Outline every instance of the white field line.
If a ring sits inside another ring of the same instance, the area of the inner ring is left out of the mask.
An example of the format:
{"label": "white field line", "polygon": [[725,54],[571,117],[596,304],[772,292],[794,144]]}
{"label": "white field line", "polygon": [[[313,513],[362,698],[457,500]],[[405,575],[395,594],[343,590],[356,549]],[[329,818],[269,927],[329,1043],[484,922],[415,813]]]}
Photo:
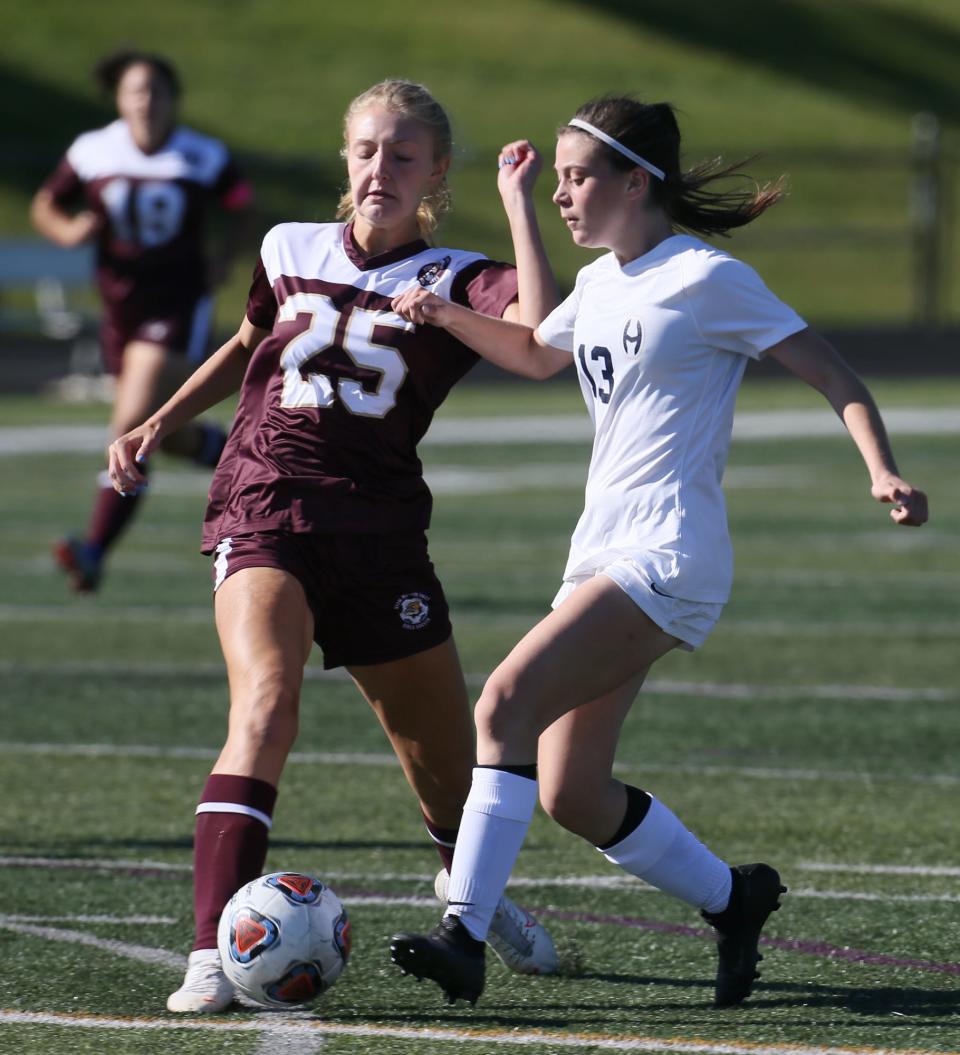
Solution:
{"label": "white field line", "polygon": [[[948,787],[960,786],[960,775],[928,773],[891,774],[858,771],[699,764],[667,764],[648,761],[624,761],[615,764],[614,770],[621,773],[674,774],[813,782],[832,781],[861,783],[866,785],[891,782]],[[94,758],[98,757],[213,760],[220,753],[218,748],[168,747],[156,745],[78,744],[0,741],[0,754],[26,754]],[[287,759],[290,764],[393,767],[398,764],[395,755],[384,753],[318,752],[292,752]]]}
{"label": "white field line", "polygon": [[[192,867],[186,864],[160,864],[150,861],[74,859],[39,857],[0,856],[0,867],[39,867],[52,869],[95,870],[108,872],[155,873],[160,870],[188,874]],[[597,890],[626,890],[638,894],[657,893],[655,888],[632,876],[600,874],[558,877],[510,877],[510,890],[540,890],[554,888]],[[846,891],[791,886],[791,897],[824,900],[919,903],[960,903],[960,894],[889,894],[880,892]],[[55,922],[138,924],[175,924],[176,920],[168,917],[52,916],[6,916],[4,922],[49,924]],[[332,884],[343,882],[432,884],[434,874],[398,873],[370,873],[330,870],[324,872],[324,879]],[[379,894],[343,896],[344,903],[351,906],[437,908],[435,897]],[[902,871],[886,869],[882,866],[838,865],[822,869],[857,874],[903,875]],[[910,871],[911,876],[960,877],[960,870],[935,867]],[[817,870],[820,866],[801,863],[791,867],[796,870]]]}
{"label": "white field line", "polygon": [[[421,443],[426,446],[484,446],[539,442],[584,444],[592,441],[593,429],[587,414],[577,414],[482,417],[436,420]],[[837,416],[827,409],[805,410],[741,411],[735,415],[733,439],[745,441],[844,436],[844,429]],[[52,426],[51,425],[0,427],[0,456],[47,453],[102,453],[109,441],[105,427],[94,425]],[[954,435],[960,433],[960,409],[949,407],[921,408],[897,407],[884,410],[884,421],[893,435]]]}
{"label": "white field line", "polygon": [[946,866],[877,864],[858,863],[801,862],[795,868],[811,872],[915,877],[939,877],[960,878],[960,867]]}
{"label": "white field line", "polygon": [[[527,1032],[442,1028],[394,1027],[374,1025],[353,1025],[325,1022],[317,1018],[289,1016],[288,1020],[265,1027],[275,1036],[370,1038],[458,1043],[476,1043],[489,1046],[523,1046],[546,1051],[587,1049],[592,1050],[664,1053],[668,1055],[957,1055],[956,1052],[909,1049],[769,1044],[735,1040],[725,1041],[637,1036],[614,1037],[607,1034]],[[237,1034],[263,1031],[264,1023],[256,1021],[226,1021],[205,1019],[122,1017],[0,1010],[0,1023],[126,1031],[177,1031]]]}
{"label": "white field line", "polygon": [[[764,620],[742,620],[732,617],[721,619],[717,634],[771,637],[791,636],[806,639],[835,639],[840,635],[846,637],[863,636],[881,638],[896,638],[921,634],[927,638],[960,637],[960,620],[925,622],[918,619],[857,621],[819,619],[816,623],[768,619]],[[163,607],[147,605],[104,607],[92,603],[73,606],[40,605],[0,603],[0,623],[86,624],[133,624],[172,623],[213,625],[212,606],[189,606]],[[549,612],[546,603],[543,608],[526,612],[511,612],[507,617],[498,618],[499,625],[531,627]]]}
{"label": "white field line", "polygon": [[106,871],[159,872],[192,873],[192,865],[183,864],[142,860],[117,859],[64,858],[16,855],[1,855],[0,860],[0,867],[34,867]]}
{"label": "white field line", "polygon": [[[688,681],[667,679],[650,679],[644,685],[643,694],[738,700],[766,699],[785,700],[867,701],[916,703],[921,702],[952,702],[960,699],[960,689],[924,687],[846,685],[766,685]],[[102,675],[132,677],[221,677],[226,675],[223,663],[130,662],[105,660],[23,662],[0,659],[0,674],[52,675],[72,678],[78,675]],[[347,682],[352,680],[343,669],[327,671],[317,667],[306,667],[304,675],[306,680]],[[480,672],[472,672],[464,675],[469,686],[482,686],[490,675]]]}
{"label": "white field line", "polygon": [[151,925],[175,925],[180,921],[174,917],[151,916],[75,915],[49,916],[10,914],[3,917],[6,922],[17,923],[41,924],[62,923],[102,924],[128,926]]}
{"label": "white field line", "polygon": [[[867,571],[861,572],[847,572],[834,569],[810,568],[783,569],[769,568],[763,571],[739,571],[736,583],[766,586],[790,586],[800,590],[848,589],[854,587],[888,592],[894,588],[900,598],[910,593],[921,593],[926,596],[932,593],[955,592],[960,586],[960,572],[911,570],[908,581],[898,572]],[[166,576],[174,572],[194,573],[198,566],[197,560],[169,555],[151,554],[149,565],[145,565],[139,553],[121,550],[111,557],[111,567],[121,570],[134,570],[140,575]],[[11,574],[49,576],[52,568],[50,554],[39,553],[30,557],[0,556],[0,566]],[[435,546],[435,554],[444,557],[447,563],[454,559],[458,562],[471,560],[467,551],[460,552],[450,539],[442,539]],[[531,548],[526,544],[500,540],[497,546],[498,555],[526,555]],[[25,524],[21,531],[27,534],[33,529]]]}
{"label": "white field line", "polygon": [[325,1047],[327,1038],[314,1032],[285,1029],[286,1024],[295,1024],[299,1016],[294,1012],[275,1012],[260,1028],[261,1037],[252,1055],[314,1055]]}
{"label": "white field line", "polygon": [[103,939],[79,930],[66,929],[22,923],[11,922],[4,918],[0,918],[0,929],[53,941],[66,942],[72,945],[82,945],[141,962],[155,964],[180,971],[185,968],[187,960],[186,956],[165,950],[108,939]]}
{"label": "white field line", "polygon": [[[898,637],[920,633],[927,637],[960,637],[960,620],[928,622],[918,620],[900,621],[878,619],[874,621],[819,620],[815,623],[767,619],[763,620],[741,620],[733,617],[720,620],[718,632],[756,636],[789,636],[820,639],[834,639],[840,634],[848,637],[856,635],[883,637]],[[148,605],[101,607],[92,603],[74,606],[39,605],[0,603],[0,623],[83,623],[87,625],[102,623],[148,624],[158,622],[170,622],[212,625],[212,606],[187,606],[163,607]],[[527,612],[511,612],[509,617],[498,620],[503,625],[532,626],[547,614],[548,607]]]}
{"label": "white field line", "polygon": [[[457,465],[430,465],[425,468],[425,480],[435,495],[488,495],[536,491],[584,491],[587,471],[573,472],[568,464],[533,462],[497,468]],[[724,486],[727,490],[774,489],[799,489],[809,486],[820,478],[814,470],[801,467],[755,466],[738,465],[727,470],[724,476]],[[149,485],[152,493],[183,497],[207,495],[210,483],[210,472],[178,470],[162,473]]]}
{"label": "white field line", "polygon": [[771,568],[761,571],[742,571],[737,573],[737,582],[758,585],[769,585],[773,584],[812,588],[821,591],[825,588],[847,589],[852,586],[888,591],[892,589],[913,589],[927,593],[931,591],[955,591],[960,585],[960,574],[946,571],[922,571],[911,569],[907,583],[901,571],[843,571],[835,569],[811,568]]}

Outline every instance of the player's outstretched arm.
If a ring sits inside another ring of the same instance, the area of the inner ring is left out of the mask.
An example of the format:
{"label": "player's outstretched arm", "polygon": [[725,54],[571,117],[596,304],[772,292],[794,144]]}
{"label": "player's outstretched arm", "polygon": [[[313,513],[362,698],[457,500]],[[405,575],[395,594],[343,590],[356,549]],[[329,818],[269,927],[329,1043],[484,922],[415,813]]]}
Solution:
{"label": "player's outstretched arm", "polygon": [[133,492],[147,481],[138,468],[158,446],[165,437],[238,390],[253,351],[268,332],[254,326],[245,318],[239,331],[202,364],[164,405],[142,424],[116,439],[108,449],[108,473],[115,490],[122,494]]}
{"label": "player's outstretched arm", "polygon": [[393,300],[392,307],[396,313],[418,325],[431,324],[442,328],[489,361],[511,372],[533,379],[544,379],[553,375],[571,362],[569,353],[542,343],[536,331],[525,325],[476,313],[470,309],[445,300],[416,285]]}
{"label": "player's outstretched arm", "polygon": [[497,183],[511,232],[518,277],[518,300],[504,312],[504,318],[535,328],[560,303],[559,291],[543,245],[533,198],[533,190],[542,167],[540,155],[528,140],[516,140],[504,145],[499,153]]}
{"label": "player's outstretched arm", "polygon": [[100,217],[90,209],[71,214],[58,206],[49,190],[41,188],[32,199],[30,210],[30,218],[36,230],[47,239],[64,248],[74,248],[94,238],[101,225]]}
{"label": "player's outstretched arm", "polygon": [[830,344],[812,330],[806,328],[769,349],[768,354],[781,363],[784,367],[822,393],[843,421],[863,458],[871,478],[871,493],[878,502],[895,504],[889,515],[895,523],[906,526],[921,526],[928,518],[927,496],[900,476],[880,413],[866,386]]}

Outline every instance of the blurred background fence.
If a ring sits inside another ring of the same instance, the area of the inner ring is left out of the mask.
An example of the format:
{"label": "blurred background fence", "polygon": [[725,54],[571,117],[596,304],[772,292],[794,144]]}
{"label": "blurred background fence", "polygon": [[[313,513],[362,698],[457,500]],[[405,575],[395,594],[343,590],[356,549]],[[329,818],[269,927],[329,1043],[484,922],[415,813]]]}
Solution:
{"label": "blurred background fence", "polygon": [[[285,3],[170,0],[161,7],[118,0],[48,0],[27,10],[13,0],[0,0],[6,31],[0,52],[0,391],[17,388],[21,376],[66,369],[67,361],[96,358],[89,337],[97,312],[96,298],[76,274],[85,258],[61,259],[62,277],[35,275],[44,255],[26,219],[29,198],[76,134],[112,119],[111,102],[98,96],[89,75],[96,58],[123,43],[159,50],[176,61],[184,78],[183,120],[228,142],[256,185],[260,233],[277,221],[330,219],[342,185],[341,116],[349,98],[383,76],[404,76],[425,82],[452,112],[458,149],[452,178],[455,206],[440,236],[448,242],[508,258],[512,251],[493,182],[495,152],[504,141],[525,135],[540,146],[550,169],[554,129],[581,101],[606,91],[631,91],[677,104],[688,163],[713,155],[752,159],[747,170],[759,180],[788,174],[791,195],[759,222],[718,243],[755,265],[771,288],[842,345],[861,369],[948,372],[960,370],[960,245],[954,220],[960,153],[960,9],[953,0],[869,0],[839,5],[828,0],[729,1],[615,0],[490,0],[482,6],[456,2],[429,10],[389,3],[367,12],[292,0]],[[552,177],[547,170],[538,191],[545,241],[563,288],[590,256],[572,246],[550,203]],[[218,297],[217,324],[222,333],[234,328],[241,314],[259,234]],[[80,321],[88,342],[78,350],[71,328]]]}

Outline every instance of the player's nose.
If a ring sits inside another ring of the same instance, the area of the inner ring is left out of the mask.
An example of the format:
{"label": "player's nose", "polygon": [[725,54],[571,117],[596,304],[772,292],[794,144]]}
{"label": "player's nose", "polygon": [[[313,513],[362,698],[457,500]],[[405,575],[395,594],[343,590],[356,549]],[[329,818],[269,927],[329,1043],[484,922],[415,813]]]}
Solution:
{"label": "player's nose", "polygon": [[384,151],[379,151],[374,155],[373,174],[377,179],[390,178],[388,160]]}

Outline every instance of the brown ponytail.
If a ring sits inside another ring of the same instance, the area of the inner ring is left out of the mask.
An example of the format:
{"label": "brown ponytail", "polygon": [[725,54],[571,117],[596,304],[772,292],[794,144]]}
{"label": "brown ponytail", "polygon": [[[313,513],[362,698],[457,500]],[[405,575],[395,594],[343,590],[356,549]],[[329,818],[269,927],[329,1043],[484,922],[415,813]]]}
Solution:
{"label": "brown ponytail", "polygon": [[[629,149],[663,170],[665,179],[650,178],[651,199],[663,208],[675,228],[700,235],[727,235],[731,230],[748,224],[786,195],[785,177],[762,186],[740,169],[745,162],[725,163],[719,157],[703,162],[684,172],[680,167],[680,132],[673,107],[668,103],[645,104],[632,97],[607,95],[591,101],[580,107],[574,116],[600,129]],[[597,147],[615,168],[626,170],[636,166],[631,160],[596,138]],[[731,177],[746,181],[749,185],[731,189],[710,189],[711,184]],[[558,131],[558,135],[590,133],[565,124]]]}

